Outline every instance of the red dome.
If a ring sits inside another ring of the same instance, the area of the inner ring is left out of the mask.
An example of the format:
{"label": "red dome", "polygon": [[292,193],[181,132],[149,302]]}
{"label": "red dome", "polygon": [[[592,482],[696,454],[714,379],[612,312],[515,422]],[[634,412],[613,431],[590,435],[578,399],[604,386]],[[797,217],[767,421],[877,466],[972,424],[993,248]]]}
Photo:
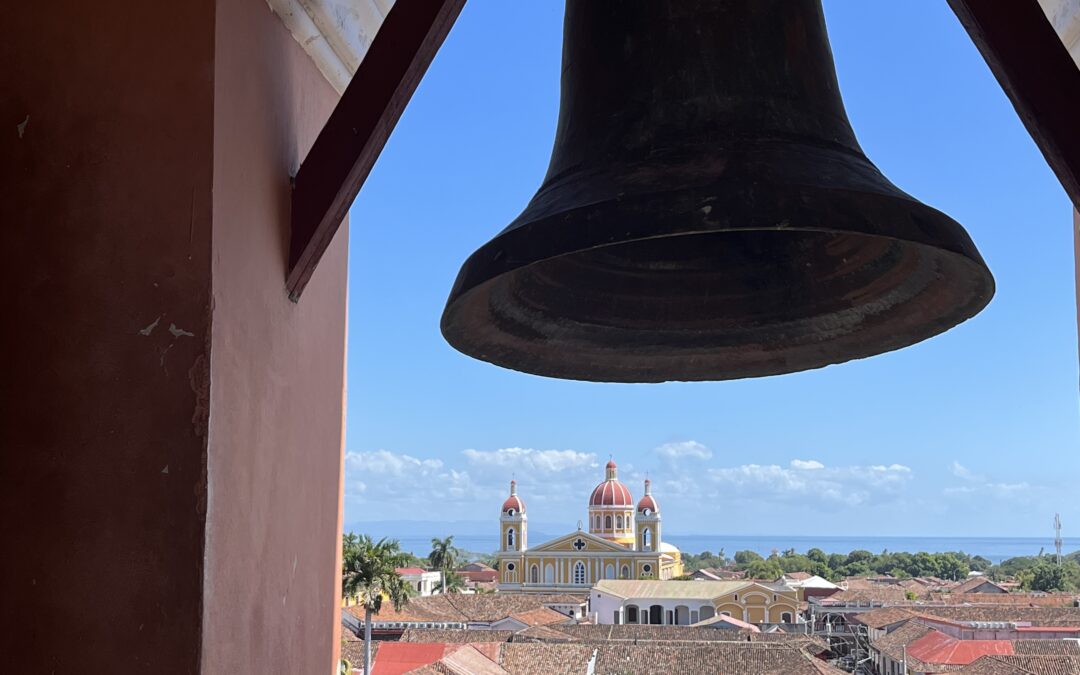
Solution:
{"label": "red dome", "polygon": [[645,481],[645,494],[639,502],[637,508],[638,512],[642,513],[647,509],[654,514],[658,512],[659,510],[657,503],[651,494],[651,481],[647,479]]}
{"label": "red dome", "polygon": [[589,501],[589,506],[616,506],[633,507],[633,499],[629,489],[617,479],[617,467],[612,459],[606,466],[606,480],[598,485],[593,491]]}
{"label": "red dome", "polygon": [[501,509],[504,514],[508,512],[511,509],[515,509],[516,513],[525,513],[525,503],[517,496],[516,481],[511,480],[511,494],[504,502]]}

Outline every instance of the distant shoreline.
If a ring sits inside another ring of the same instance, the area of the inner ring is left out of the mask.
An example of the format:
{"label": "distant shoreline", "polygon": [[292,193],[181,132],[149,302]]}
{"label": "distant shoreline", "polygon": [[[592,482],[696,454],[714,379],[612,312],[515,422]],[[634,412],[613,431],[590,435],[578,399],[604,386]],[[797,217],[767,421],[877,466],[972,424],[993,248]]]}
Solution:
{"label": "distant shoreline", "polygon": [[[1013,557],[1038,555],[1040,547],[1046,555],[1054,552],[1052,537],[947,537],[937,536],[919,537],[889,536],[731,535],[686,535],[664,533],[664,539],[689,554],[698,555],[707,551],[717,553],[722,549],[730,558],[736,551],[750,550],[766,557],[774,550],[781,551],[793,548],[800,554],[811,548],[819,548],[828,554],[837,553],[847,554],[854,550],[867,550],[877,554],[883,551],[916,553],[920,552],[937,553],[961,551],[973,555],[979,555],[995,563]],[[430,550],[431,538],[454,535],[454,542],[458,548],[477,554],[493,553],[498,547],[497,533],[456,535],[452,530],[433,529],[431,534],[412,532],[401,534],[383,530],[375,524],[369,530],[365,524],[355,524],[350,531],[369,534],[377,538],[386,537],[397,539],[404,550],[425,557]],[[536,545],[565,533],[529,530],[529,542]],[[1064,537],[1063,555],[1080,549],[1080,538]]]}

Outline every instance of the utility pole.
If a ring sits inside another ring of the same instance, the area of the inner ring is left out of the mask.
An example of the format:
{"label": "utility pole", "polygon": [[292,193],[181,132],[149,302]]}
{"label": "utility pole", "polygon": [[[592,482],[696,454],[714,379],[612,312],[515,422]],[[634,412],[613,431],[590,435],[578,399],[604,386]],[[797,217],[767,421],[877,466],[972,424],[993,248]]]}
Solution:
{"label": "utility pole", "polygon": [[1062,549],[1061,526],[1060,514],[1055,513],[1054,521],[1055,535],[1056,564],[1060,567],[1062,563]]}

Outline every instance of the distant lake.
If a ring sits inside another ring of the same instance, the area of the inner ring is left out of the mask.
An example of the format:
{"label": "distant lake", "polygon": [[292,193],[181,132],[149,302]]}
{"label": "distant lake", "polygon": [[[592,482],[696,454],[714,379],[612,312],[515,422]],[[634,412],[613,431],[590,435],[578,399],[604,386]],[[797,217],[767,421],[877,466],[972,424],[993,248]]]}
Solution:
{"label": "distant lake", "polygon": [[[665,535],[664,539],[680,548],[683,552],[697,554],[707,550],[717,554],[722,548],[729,558],[738,550],[752,550],[766,557],[775,549],[781,551],[792,548],[801,553],[816,547],[827,553],[846,553],[859,548],[879,553],[886,549],[893,552],[935,552],[958,551],[985,557],[996,563],[1011,557],[1036,555],[1042,547],[1046,553],[1053,553],[1053,538],[1023,537],[940,537],[792,536]],[[464,535],[454,537],[455,546],[473,553],[491,553],[498,548],[497,536],[476,536]],[[422,557],[430,552],[432,536],[413,535],[395,538],[392,533],[384,533],[400,541],[402,549]],[[531,544],[536,545],[558,536],[529,531],[528,536]],[[1067,553],[1080,549],[1080,538],[1064,538],[1063,552]]]}

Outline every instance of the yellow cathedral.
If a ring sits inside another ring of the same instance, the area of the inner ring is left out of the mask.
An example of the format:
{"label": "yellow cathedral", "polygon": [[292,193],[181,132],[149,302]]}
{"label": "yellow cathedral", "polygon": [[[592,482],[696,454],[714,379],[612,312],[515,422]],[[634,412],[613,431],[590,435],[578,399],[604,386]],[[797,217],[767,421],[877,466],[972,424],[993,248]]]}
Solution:
{"label": "yellow cathedral", "polygon": [[617,466],[613,460],[606,464],[606,477],[592,492],[588,504],[587,532],[579,522],[578,530],[534,547],[528,547],[526,507],[517,490],[516,480],[510,482],[510,494],[501,507],[498,590],[505,591],[561,592],[586,588],[603,579],[670,579],[683,574],[680,550],[661,539],[661,510],[652,494],[650,480],[644,480],[644,497],[635,505],[630,491],[617,477]]}

